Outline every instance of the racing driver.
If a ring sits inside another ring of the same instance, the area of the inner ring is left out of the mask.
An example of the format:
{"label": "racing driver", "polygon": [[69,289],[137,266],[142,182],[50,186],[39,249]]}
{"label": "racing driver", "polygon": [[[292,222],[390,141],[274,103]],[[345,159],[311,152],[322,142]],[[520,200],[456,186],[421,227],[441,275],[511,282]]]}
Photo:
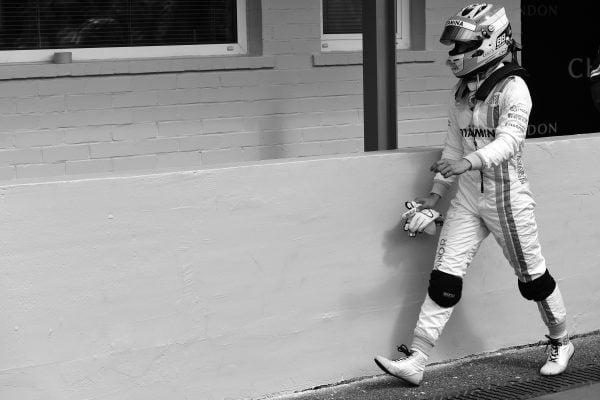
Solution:
{"label": "racing driver", "polygon": [[[454,182],[458,181],[456,196],[452,199],[440,235],[427,295],[422,305],[410,348],[403,345],[398,348],[407,356],[396,361],[377,355],[375,362],[384,372],[419,386],[429,356],[461,295],[463,278],[482,241],[491,233],[499,245],[517,277],[519,291],[523,297],[536,303],[544,323],[547,327],[550,350],[546,362],[541,368],[540,375],[558,375],[566,369],[574,351],[567,332],[565,306],[558,286],[548,269],[541,251],[534,212],[535,205],[521,158],[532,104],[527,84],[515,70],[525,70],[515,67],[518,46],[512,37],[510,24],[503,7],[486,3],[469,5],[447,20],[440,41],[445,45],[452,45],[447,63],[459,81],[452,91],[449,107],[449,126],[441,159],[430,167],[436,173],[430,193],[414,200],[423,209],[433,209]],[[407,224],[410,233],[422,232],[429,221],[425,213],[416,213]],[[509,52],[513,54],[513,62],[502,62]]]}

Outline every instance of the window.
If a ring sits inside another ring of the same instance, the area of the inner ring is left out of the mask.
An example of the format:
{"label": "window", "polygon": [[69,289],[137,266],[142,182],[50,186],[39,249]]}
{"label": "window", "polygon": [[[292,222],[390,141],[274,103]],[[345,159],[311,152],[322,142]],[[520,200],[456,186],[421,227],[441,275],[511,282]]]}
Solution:
{"label": "window", "polygon": [[[321,48],[323,52],[342,51],[362,51],[362,0],[322,0],[322,23]],[[396,49],[406,49],[410,48],[410,7],[409,0],[397,0],[396,31]]]}
{"label": "window", "polygon": [[134,58],[234,54],[245,53],[247,45],[246,30],[246,0],[66,0],[0,0],[0,62],[30,62],[50,60],[55,51],[71,51],[75,60]]}

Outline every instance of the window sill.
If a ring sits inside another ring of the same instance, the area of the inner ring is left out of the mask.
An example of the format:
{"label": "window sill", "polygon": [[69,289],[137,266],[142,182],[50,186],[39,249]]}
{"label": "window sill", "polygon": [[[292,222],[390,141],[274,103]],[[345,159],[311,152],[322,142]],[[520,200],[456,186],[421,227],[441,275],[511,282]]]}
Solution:
{"label": "window sill", "polygon": [[204,57],[182,58],[139,59],[102,61],[76,62],[65,64],[39,63],[17,63],[0,65],[0,80],[43,78],[115,75],[204,71],[254,69],[270,69],[275,67],[275,61],[273,56],[243,56]]}
{"label": "window sill", "polygon": [[[313,54],[313,64],[315,67],[326,66],[358,65],[362,65],[363,61],[362,51],[356,52],[341,52],[321,53]],[[447,52],[442,51],[396,50],[396,64],[411,63],[431,63],[439,61],[447,57]]]}

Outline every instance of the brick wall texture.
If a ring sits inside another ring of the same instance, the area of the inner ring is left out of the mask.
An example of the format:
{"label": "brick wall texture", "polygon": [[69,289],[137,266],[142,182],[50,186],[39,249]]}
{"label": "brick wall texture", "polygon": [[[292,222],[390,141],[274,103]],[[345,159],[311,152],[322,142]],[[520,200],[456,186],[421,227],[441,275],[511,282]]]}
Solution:
{"label": "brick wall texture", "polygon": [[[344,65],[315,65],[314,56],[320,54],[320,0],[262,0],[262,36],[263,54],[275,60],[268,68],[247,68],[247,63],[240,62],[240,68],[221,68],[216,62],[214,67],[196,71],[182,69],[153,67],[149,73],[124,71],[116,61],[110,72],[62,76],[27,77],[28,69],[39,71],[40,65],[24,64],[16,67],[20,78],[0,80],[0,179],[56,177],[66,175],[109,174],[122,171],[191,168],[225,163],[363,152],[363,110],[362,65],[355,63]],[[402,147],[442,145],[447,123],[446,102],[455,79],[444,64],[447,49],[437,42],[443,21],[466,3],[461,1],[436,0],[426,2],[426,59],[408,57],[397,64],[398,110],[398,145]],[[504,1],[515,32],[520,32],[519,1]]]}

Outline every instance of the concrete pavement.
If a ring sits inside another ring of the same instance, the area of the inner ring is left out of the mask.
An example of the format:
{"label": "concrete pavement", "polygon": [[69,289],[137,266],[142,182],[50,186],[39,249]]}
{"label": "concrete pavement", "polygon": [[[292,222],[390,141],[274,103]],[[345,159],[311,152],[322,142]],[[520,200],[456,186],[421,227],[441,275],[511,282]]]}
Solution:
{"label": "concrete pavement", "polygon": [[[375,400],[423,399],[442,398],[447,395],[480,387],[488,387],[492,385],[503,385],[513,382],[519,382],[539,378],[538,370],[546,358],[545,345],[526,345],[515,348],[504,349],[493,353],[479,355],[428,366],[424,379],[419,387],[412,387],[398,379],[384,374],[321,388],[285,395],[268,397],[277,400]],[[587,366],[600,364],[600,330],[582,335],[575,335],[572,339],[575,346],[575,352],[567,372],[583,368]],[[549,400],[583,398],[600,398],[600,385],[587,385],[566,391],[541,397],[540,399]]]}

